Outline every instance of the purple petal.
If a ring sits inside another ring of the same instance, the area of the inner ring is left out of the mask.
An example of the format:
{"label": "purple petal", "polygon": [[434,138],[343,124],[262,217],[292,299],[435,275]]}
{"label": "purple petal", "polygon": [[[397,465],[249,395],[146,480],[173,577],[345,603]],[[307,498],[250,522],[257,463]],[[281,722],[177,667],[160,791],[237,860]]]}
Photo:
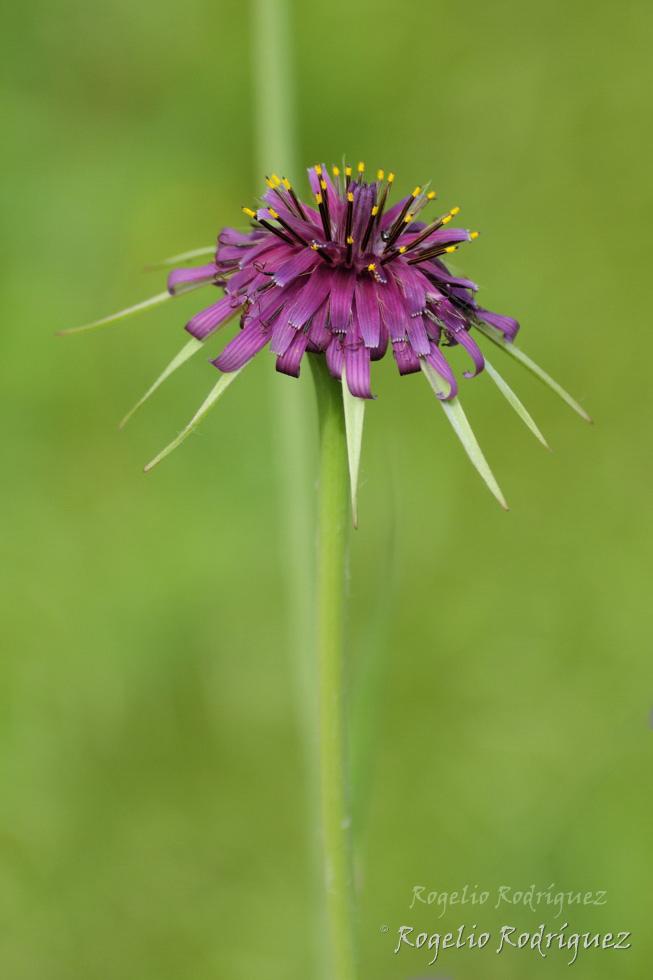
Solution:
{"label": "purple petal", "polygon": [[372,348],[378,347],[380,338],[381,324],[378,291],[373,279],[365,277],[357,280],[355,290],[355,317],[358,323],[361,335],[366,346]]}
{"label": "purple petal", "polygon": [[338,215],[338,209],[343,207],[343,203],[341,200],[333,183],[327,167],[322,162],[322,167],[323,177],[327,185],[327,198],[329,209],[332,215]]}
{"label": "purple petal", "polygon": [[379,344],[375,347],[371,348],[370,353],[372,362],[384,358],[387,348],[389,339],[387,330],[383,324],[381,326],[381,335]]}
{"label": "purple petal", "polygon": [[381,308],[383,319],[392,341],[403,340],[407,337],[409,318],[404,299],[399,289],[392,278],[389,278],[387,284],[379,289],[379,295],[381,299]]}
{"label": "purple petal", "polygon": [[277,286],[272,286],[264,291],[260,291],[252,300],[252,304],[250,310],[251,315],[262,320],[269,322],[276,314],[283,304],[284,300],[284,291]]}
{"label": "purple petal", "polygon": [[463,313],[452,304],[446,297],[434,305],[436,314],[446,327],[450,334],[454,335],[460,331],[465,329],[467,322]]}
{"label": "purple petal", "polygon": [[[255,249],[251,248],[250,249],[236,246],[224,246],[220,245],[216,254],[216,261],[220,264],[237,264]],[[264,241],[261,246],[256,245],[256,249],[268,244]],[[270,236],[275,242],[274,236]]]}
{"label": "purple petal", "polygon": [[314,196],[321,192],[320,183],[320,179],[313,166],[312,166],[307,169],[307,175],[309,184],[311,191]]}
{"label": "purple petal", "polygon": [[[326,184],[326,198],[333,228],[336,230],[340,222],[342,214],[346,209],[346,206],[337,193],[336,189],[326,166],[323,162],[321,165],[322,173],[322,178]],[[313,167],[308,169],[309,182],[313,194],[321,193],[324,195],[324,190],[320,185],[320,180]],[[321,228],[321,221],[318,216],[318,220]],[[322,229],[319,234],[322,235]]]}
{"label": "purple petal", "polygon": [[298,217],[295,212],[287,207],[280,201],[274,191],[270,190],[262,197],[270,205],[290,227],[308,243],[315,239],[322,240],[323,234],[321,219],[317,215],[317,220],[313,221],[314,211],[303,204],[304,211],[311,220],[305,221]]}
{"label": "purple petal", "polygon": [[267,322],[279,311],[282,305],[287,304],[288,308],[295,300],[301,286],[298,282],[293,282],[288,286],[281,288],[277,286],[271,286],[263,292],[259,293],[252,303],[252,314]]}
{"label": "purple petal", "polygon": [[260,273],[265,275],[270,279],[272,278],[276,269],[290,258],[293,254],[291,248],[283,243],[279,243],[276,247],[268,249],[263,253],[257,255],[251,260],[243,260],[240,264],[240,269],[245,269],[251,267],[255,269]]}
{"label": "purple petal", "polygon": [[357,397],[372,399],[370,373],[370,351],[364,344],[355,320],[344,346],[344,360],[346,381],[351,394]]}
{"label": "purple petal", "polygon": [[326,356],[327,366],[331,374],[335,377],[339,379],[341,378],[344,359],[344,355],[342,341],[340,337],[334,336],[331,341],[326,351]]}
{"label": "purple petal", "polygon": [[392,343],[393,354],[399,369],[401,375],[419,372],[421,370],[419,358],[415,355],[407,341],[403,340],[397,340]]}
{"label": "purple petal", "polygon": [[[448,226],[434,231],[424,239],[412,254],[417,255],[419,250],[429,248],[437,245],[454,244],[470,240],[470,232],[466,229],[450,228]],[[407,238],[405,244],[409,245],[409,239]],[[411,224],[411,231],[413,227]]]}
{"label": "purple petal", "polygon": [[404,298],[409,316],[421,315],[426,309],[427,294],[432,292],[433,288],[426,277],[419,269],[409,266],[402,262],[396,262],[393,267],[393,272],[395,279]]}
{"label": "purple petal", "polygon": [[387,231],[399,215],[407,202],[411,201],[413,197],[409,196],[402,199],[384,213],[381,220],[381,228]]}
{"label": "purple petal", "polygon": [[372,207],[374,205],[376,194],[375,186],[362,184],[355,187],[354,192],[353,218],[352,225],[352,235],[357,245],[360,245],[370,218]]}
{"label": "purple petal", "polygon": [[264,198],[277,212],[279,203],[292,214],[296,216],[296,207],[292,198],[289,192],[282,183],[270,189],[265,193]]}
{"label": "purple petal", "polygon": [[450,389],[448,394],[438,394],[438,398],[447,401],[455,397],[458,390],[457,382],[454,374],[446,359],[436,344],[431,344],[431,350],[426,359],[449,384]]}
{"label": "purple petal", "polygon": [[265,295],[272,287],[272,281],[268,275],[261,273],[257,273],[253,279],[248,284],[245,289],[240,292],[247,297],[249,302],[253,302],[261,295]]}
{"label": "purple petal", "polygon": [[270,328],[259,320],[249,322],[227,345],[218,357],[211,362],[220,370],[226,373],[235,371],[241,368],[264,347],[270,337]]}
{"label": "purple petal", "polygon": [[456,277],[451,275],[443,262],[437,258],[421,267],[423,271],[428,273],[429,276],[434,276],[440,282],[444,282],[450,285],[470,290],[474,292],[478,291],[478,285],[474,282],[468,279]]}
{"label": "purple petal", "polygon": [[294,255],[294,248],[281,240],[271,233],[267,233],[267,238],[250,250],[238,250],[238,260],[241,269],[250,263],[268,267],[273,262],[277,265]]}
{"label": "purple petal", "polygon": [[427,316],[425,323],[426,330],[430,340],[437,344],[440,342],[442,331],[441,325],[432,318],[432,316]]}
{"label": "purple petal", "polygon": [[513,341],[520,328],[519,322],[510,317],[494,313],[488,310],[479,307],[476,311],[476,315],[482,320],[492,326],[501,331],[507,341]]}
{"label": "purple petal", "polygon": [[429,353],[430,349],[430,344],[426,326],[426,318],[421,316],[414,316],[409,318],[407,331],[410,345],[415,354],[420,355],[425,355]]}
{"label": "purple petal", "polygon": [[220,233],[218,239],[218,245],[248,247],[268,234],[264,229],[253,229],[249,232],[245,233],[234,228],[226,227]]}
{"label": "purple petal", "polygon": [[323,231],[319,211],[309,206],[304,201],[302,205],[310,223],[314,226],[314,230],[319,229],[318,239],[323,237]]}
{"label": "purple petal", "polygon": [[207,265],[191,268],[180,268],[172,270],[168,276],[167,283],[168,291],[171,295],[175,295],[181,286],[188,284],[195,284],[204,281],[208,282],[218,277],[218,271],[214,262]]}
{"label": "purple petal", "polygon": [[280,372],[291,376],[298,377],[300,372],[300,364],[308,343],[308,338],[307,333],[301,330],[296,332],[289,346],[283,355],[278,357],[276,363],[276,370]]}
{"label": "purple petal", "polygon": [[331,271],[322,265],[314,271],[301,290],[295,303],[288,314],[289,323],[298,328],[306,324],[326,299],[329,293],[332,275]]}
{"label": "purple petal", "polygon": [[470,294],[469,290],[465,288],[461,288],[457,286],[450,286],[449,291],[449,296],[457,300],[466,308],[473,310],[477,310],[477,305],[473,297],[473,294]]}
{"label": "purple petal", "polygon": [[339,333],[346,333],[351,316],[356,276],[353,270],[337,269],[332,272],[332,279],[329,308],[330,323],[332,331]]}
{"label": "purple petal", "polygon": [[272,333],[270,343],[270,349],[272,353],[279,355],[283,355],[289,347],[297,333],[296,329],[288,323],[287,317],[284,310],[276,319]]}
{"label": "purple petal", "polygon": [[370,374],[370,350],[362,344],[354,350],[345,345],[345,371],[347,384],[351,394],[357,397],[368,399],[372,398]]}
{"label": "purple petal", "polygon": [[215,304],[196,314],[186,325],[186,330],[198,340],[202,340],[233,316],[242,306],[244,299],[237,299],[227,295]]}
{"label": "purple petal", "polygon": [[309,271],[322,261],[316,251],[309,248],[303,248],[281,265],[274,273],[274,280],[277,285],[282,286],[287,285],[299,276]]}
{"label": "purple petal", "polygon": [[235,295],[251,283],[257,276],[257,272],[255,268],[251,266],[247,266],[230,277],[225,288],[228,294]]}
{"label": "purple petal", "polygon": [[482,353],[475,341],[465,329],[456,333],[455,338],[458,343],[466,349],[472,359],[475,368],[473,372],[466,371],[463,375],[467,378],[473,377],[480,373],[485,367],[485,361]]}
{"label": "purple petal", "polygon": [[316,312],[311,321],[308,331],[309,340],[311,348],[315,351],[325,351],[327,348],[333,336],[327,325],[327,320],[328,304],[324,303],[322,307]]}
{"label": "purple petal", "polygon": [[464,377],[473,377],[483,370],[485,362],[482,354],[476,343],[468,332],[468,324],[463,313],[455,309],[448,301],[444,301],[438,305],[438,314],[445,326],[452,342],[460,344],[470,355],[474,363],[475,368],[474,372],[465,372]]}

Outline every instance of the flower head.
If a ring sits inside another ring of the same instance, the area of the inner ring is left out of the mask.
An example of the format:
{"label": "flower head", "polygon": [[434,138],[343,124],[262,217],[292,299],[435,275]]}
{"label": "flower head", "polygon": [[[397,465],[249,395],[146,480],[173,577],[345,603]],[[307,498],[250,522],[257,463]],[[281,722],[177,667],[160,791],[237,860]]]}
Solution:
{"label": "flower head", "polygon": [[[483,354],[476,340],[481,335],[523,364],[587,421],[591,421],[579,403],[513,343],[520,326],[515,319],[486,310],[476,302],[477,284],[453,274],[446,265],[447,257],[479,234],[453,225],[461,209],[457,207],[432,216],[436,192],[420,186],[392,205],[390,199],[396,175],[378,170],[373,181],[366,180],[363,162],[357,168],[316,165],[308,170],[312,203],[302,202],[287,178],[269,177],[260,209],[242,208],[252,225],[247,231],[228,227],[220,232],[216,247],[201,248],[165,259],[162,266],[178,266],[169,273],[167,291],[94,323],[62,332],[71,333],[101,326],[206,285],[223,289],[222,297],[193,316],[186,326],[191,338],[125,418],[123,424],[171,374],[201,348],[208,337],[237,316],[241,328],[213,362],[222,375],[184,430],[145,469],[150,469],[177,447],[196,427],[245,365],[266,345],[276,357],[277,371],[298,377],[305,352],[325,357],[330,374],[342,381],[354,510],[365,400],[372,397],[370,362],[382,358],[390,347],[401,375],[423,371],[474,466],[503,507],[506,502],[479,446],[458,398],[458,381],[445,355],[446,348],[461,346],[471,362],[465,378],[486,372],[537,439],[546,446],[543,435],[516,394]],[[209,264],[188,266],[188,262],[211,255]]]}
{"label": "flower head", "polygon": [[370,364],[391,349],[401,375],[416,372],[429,365],[445,382],[437,393],[444,401],[456,397],[458,383],[442,349],[460,344],[472,360],[468,378],[483,370],[484,358],[471,330],[481,322],[495,327],[505,339],[512,342],[520,326],[514,319],[489,312],[476,304],[476,283],[450,274],[444,260],[462,244],[474,240],[478,234],[452,225],[460,210],[456,207],[427,219],[427,209],[432,209],[437,194],[419,186],[392,206],[389,201],[396,175],[378,170],[375,180],[367,181],[363,163],[357,169],[333,167],[333,178],[323,164],[308,169],[313,203],[301,202],[288,180],[270,176],[261,209],[242,208],[254,227],[246,233],[229,227],[220,233],[214,262],[198,268],[177,268],[168,276],[170,292],[203,282],[224,285],[225,296],[192,318],[186,328],[193,337],[201,341],[237,314],[243,329],[212,363],[223,372],[235,372],[266,346],[276,355],[276,370],[297,377],[305,351],[325,354],[330,372],[339,379],[343,376],[353,397],[372,398]]}

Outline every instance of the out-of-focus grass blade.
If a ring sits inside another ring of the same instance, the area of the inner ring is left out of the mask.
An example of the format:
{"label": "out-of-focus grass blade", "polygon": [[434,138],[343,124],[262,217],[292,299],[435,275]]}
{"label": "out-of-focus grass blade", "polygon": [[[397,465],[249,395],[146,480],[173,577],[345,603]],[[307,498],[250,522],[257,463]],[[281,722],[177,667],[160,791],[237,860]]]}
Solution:
{"label": "out-of-focus grass blade", "polygon": [[218,381],[188,424],[172,442],[143,468],[148,472],[164,459],[186,439],[197,427],[224,392],[235,379],[242,369],[241,367],[238,371],[222,374]]}
{"label": "out-of-focus grass blade", "polygon": [[[438,398],[438,402],[441,406],[472,463],[496,499],[505,510],[509,509],[502,492],[484,456],[458,398],[454,398],[448,401]],[[436,394],[446,394],[449,389],[449,385],[428,361],[421,357],[420,362],[422,370]]]}
{"label": "out-of-focus grass blade", "polygon": [[58,331],[58,335],[62,336],[74,334],[92,330],[112,323],[158,305],[172,298],[170,293],[166,291],[113,314],[83,325]]}
{"label": "out-of-focus grass blade", "polygon": [[342,387],[348,457],[353,527],[358,528],[357,494],[365,409],[365,400],[352,395],[346,381],[345,372],[343,367],[342,378]]}
{"label": "out-of-focus grass blade", "polygon": [[485,361],[485,370],[509,403],[535,436],[545,448],[550,449],[548,444],[532,417],[521,401],[505,380],[486,358]]}
{"label": "out-of-focus grass blade", "polygon": [[479,322],[475,324],[476,328],[495,344],[522,364],[554,392],[582,418],[589,423],[592,423],[592,419],[579,403],[546,372],[513,343],[507,342],[503,337],[500,332],[488,325]]}
{"label": "out-of-focus grass blade", "polygon": [[169,376],[203,346],[203,342],[192,337],[188,342],[178,353],[154,382],[141,398],[125,416],[119,424],[122,429],[134,414]]}
{"label": "out-of-focus grass blade", "polygon": [[194,259],[209,255],[214,255],[218,246],[212,245],[194,249],[165,258],[155,263],[150,263],[145,267],[147,271],[153,271],[180,264],[193,261]]}

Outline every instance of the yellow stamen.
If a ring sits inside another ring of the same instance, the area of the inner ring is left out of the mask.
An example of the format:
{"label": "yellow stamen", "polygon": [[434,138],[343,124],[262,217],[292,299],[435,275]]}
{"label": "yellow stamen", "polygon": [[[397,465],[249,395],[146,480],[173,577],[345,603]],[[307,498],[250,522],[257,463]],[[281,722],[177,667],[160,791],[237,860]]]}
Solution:
{"label": "yellow stamen", "polygon": [[470,234],[470,239],[473,240],[477,239],[479,236],[479,232],[477,231],[472,231]]}
{"label": "yellow stamen", "polygon": [[365,168],[365,163],[361,160],[358,164],[357,169],[359,174],[363,174],[365,172],[366,166]]}
{"label": "yellow stamen", "polygon": [[354,197],[353,192],[348,192],[347,197],[348,202],[350,202],[350,203],[354,201]]}
{"label": "yellow stamen", "polygon": [[345,175],[349,178],[352,174],[352,167],[348,164],[345,168]]}
{"label": "yellow stamen", "polygon": [[273,189],[277,186],[272,178],[270,178],[266,177],[266,184],[272,189]]}
{"label": "yellow stamen", "polygon": [[372,272],[376,270],[376,264],[373,262],[369,264],[367,268],[369,272]]}
{"label": "yellow stamen", "polygon": [[316,164],[314,168],[315,172],[316,173],[318,177],[322,175],[322,168],[320,164]]}
{"label": "yellow stamen", "polygon": [[458,215],[456,214],[460,213],[461,208],[457,206],[450,210],[450,214],[453,216]]}
{"label": "yellow stamen", "polygon": [[427,198],[428,200],[432,200],[436,198],[438,192],[434,191],[429,191],[427,194]]}
{"label": "yellow stamen", "polygon": [[450,246],[448,246],[445,250],[446,253],[452,253],[457,251],[458,247],[454,245]]}
{"label": "yellow stamen", "polygon": [[339,177],[341,172],[339,167],[335,165],[333,166],[332,167],[332,172],[335,177]]}
{"label": "yellow stamen", "polygon": [[379,210],[379,206],[378,205],[374,205],[372,208],[371,212],[372,216],[376,216],[377,215]]}
{"label": "yellow stamen", "polygon": [[322,199],[323,201],[322,194],[320,193],[316,193],[315,196],[316,202],[318,205],[322,204]]}
{"label": "yellow stamen", "polygon": [[393,183],[395,179],[395,173],[391,172],[390,172],[387,179],[389,184]]}
{"label": "yellow stamen", "polygon": [[398,250],[400,254],[402,254],[406,251],[407,247],[402,245],[403,246],[400,246]]}
{"label": "yellow stamen", "polygon": [[377,181],[382,181],[384,178],[385,174],[383,169],[379,169],[378,171],[377,169]]}
{"label": "yellow stamen", "polygon": [[285,189],[289,191],[291,188],[291,184],[289,180],[285,177],[284,177],[281,182],[282,182]]}
{"label": "yellow stamen", "polygon": [[268,211],[271,217],[275,219],[279,219],[279,215],[277,211],[272,208],[268,208]]}
{"label": "yellow stamen", "polygon": [[311,243],[310,248],[315,251],[316,251],[320,248],[319,247],[317,243]]}
{"label": "yellow stamen", "polygon": [[421,192],[421,188],[422,187],[419,186],[415,187],[412,193],[412,198],[417,198]]}
{"label": "yellow stamen", "polygon": [[404,219],[404,223],[408,224],[414,220],[414,216],[413,214],[409,212],[405,217]]}
{"label": "yellow stamen", "polygon": [[347,245],[353,245],[354,243],[354,239],[350,234],[347,238]]}
{"label": "yellow stamen", "polygon": [[242,210],[244,214],[251,218],[256,218],[256,211],[255,211],[248,207],[242,207]]}
{"label": "yellow stamen", "polygon": [[320,182],[320,185],[323,191],[327,189],[327,185],[326,181],[322,179]]}
{"label": "yellow stamen", "polygon": [[447,224],[448,223],[452,220],[453,216],[452,214],[446,214],[441,220],[443,225]]}

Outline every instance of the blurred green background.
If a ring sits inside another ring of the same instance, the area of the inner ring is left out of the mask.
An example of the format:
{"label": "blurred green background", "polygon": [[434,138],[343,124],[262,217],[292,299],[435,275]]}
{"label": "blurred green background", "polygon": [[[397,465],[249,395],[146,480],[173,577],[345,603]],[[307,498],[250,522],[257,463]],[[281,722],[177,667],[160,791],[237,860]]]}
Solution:
{"label": "blurred green background", "polygon": [[[3,18],[3,172],[0,192],[6,248],[2,268],[3,516],[2,657],[0,661],[0,975],[8,980],[295,979],[317,976],[305,755],[284,585],[291,558],[281,522],[279,392],[293,383],[311,414],[310,376],[296,383],[275,374],[265,354],[247,371],[193,439],[147,479],[141,466],[180,428],[216,378],[201,355],[180,371],[123,433],[115,424],[182,344],[181,327],[203,300],[191,296],[95,335],[55,340],[56,331],[161,291],[161,274],[142,272],[146,262],[208,242],[260,193],[247,2],[36,2],[8,9]],[[644,290],[650,274],[652,7],[643,1],[446,3],[333,2],[293,5],[299,160],[353,158],[396,169],[402,190],[431,177],[445,205],[461,204],[465,221],[484,233],[459,263],[481,285],[484,304],[522,320],[520,344],[584,402],[597,424],[588,428],[518,366],[493,357],[533,412],[555,451],[544,453],[484,375],[463,385],[464,404],[513,509],[503,514],[467,462],[423,380],[398,378],[391,362],[378,365],[364,448],[360,527],[353,545],[350,619],[362,977],[507,978],[567,977],[566,957],[456,952],[431,969],[425,953],[392,955],[396,928],[554,924],[553,917],[516,909],[409,910],[413,885],[446,892],[470,885],[608,890],[607,906],[568,912],[572,928],[633,931],[633,950],[584,954],[574,968],[577,978],[642,978],[651,969],[651,816],[650,387]]]}

